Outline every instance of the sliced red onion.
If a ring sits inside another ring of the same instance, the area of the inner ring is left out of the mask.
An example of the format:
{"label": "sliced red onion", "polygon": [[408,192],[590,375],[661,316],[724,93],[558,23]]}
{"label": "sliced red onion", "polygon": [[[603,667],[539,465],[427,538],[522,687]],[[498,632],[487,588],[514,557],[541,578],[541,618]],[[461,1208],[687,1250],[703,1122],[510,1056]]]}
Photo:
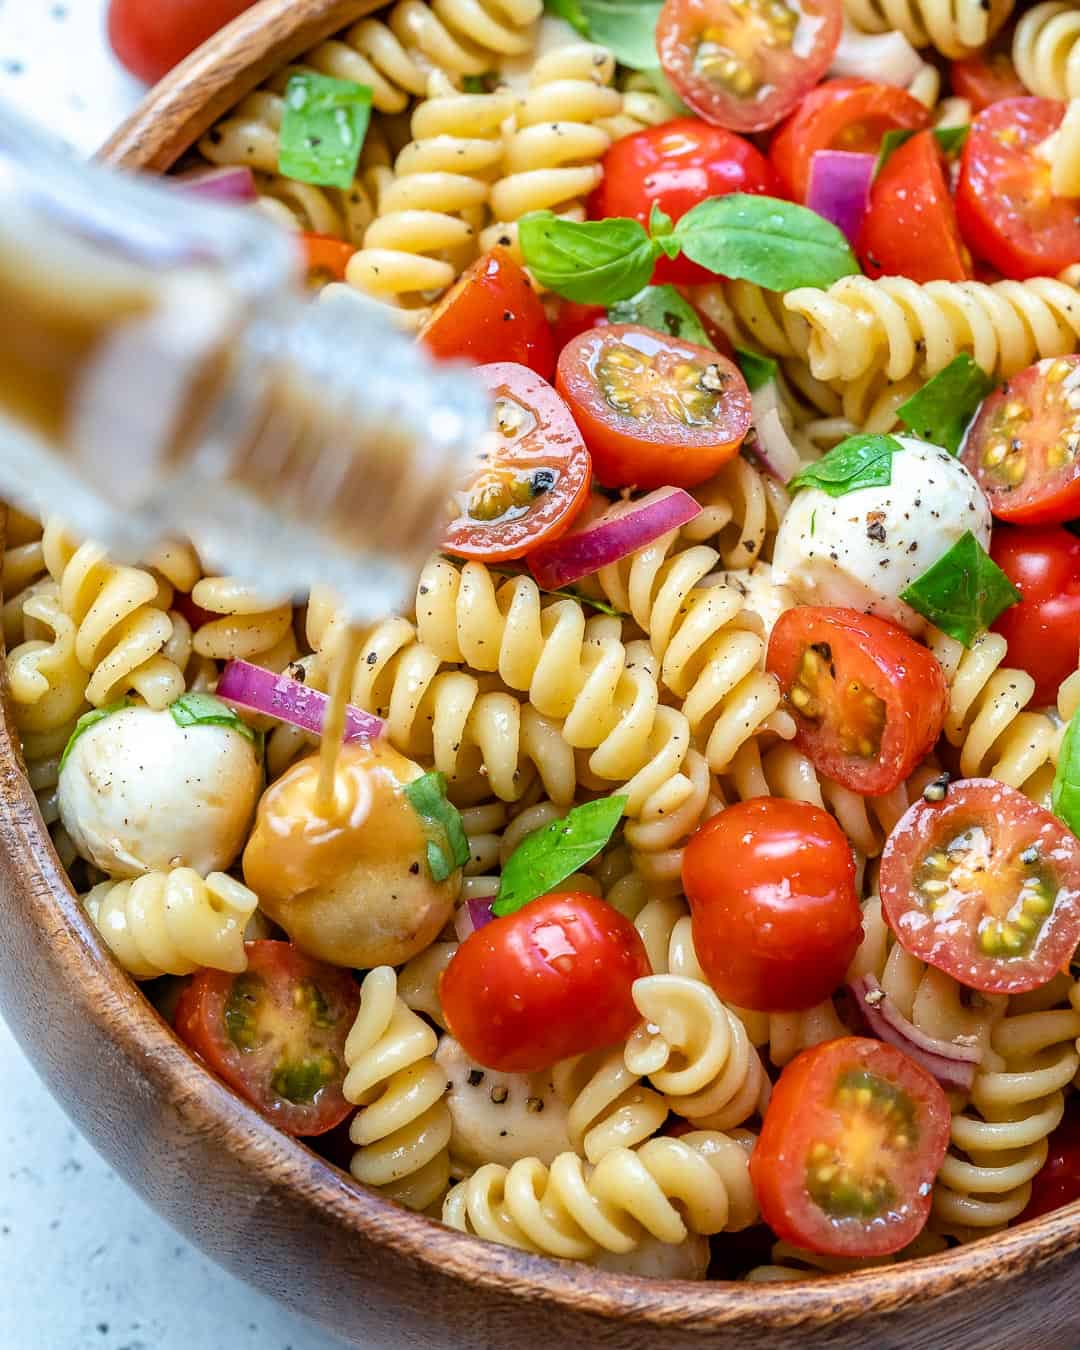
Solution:
{"label": "sliced red onion", "polygon": [[770,380],[752,392],[752,421],[756,435],[753,451],[769,474],[785,484],[802,468],[802,461],[784,426],[780,411],[780,398],[775,380]]}
{"label": "sliced red onion", "polygon": [[662,487],[637,500],[616,502],[600,516],[550,544],[540,546],[528,556],[529,567],[538,584],[545,589],[560,589],[640,549],[669,531],[685,524],[700,514],[702,506],[682,488]]}
{"label": "sliced red onion", "polygon": [[164,180],[187,194],[226,204],[249,204],[257,200],[256,184],[251,169],[243,166],[191,170]]}
{"label": "sliced red onion", "polygon": [[[277,674],[242,660],[233,660],[226,665],[217,686],[216,693],[220,698],[244,708],[287,722],[313,734],[320,734],[329,700],[327,695],[286,676]],[[345,741],[375,740],[384,731],[384,724],[379,718],[349,705],[346,714]]]}
{"label": "sliced red onion", "polygon": [[463,942],[474,932],[491,922],[495,917],[492,906],[494,897],[468,899],[455,914],[454,927],[459,941]]}
{"label": "sliced red onion", "polygon": [[812,155],[807,200],[808,207],[837,226],[850,242],[854,243],[867,208],[876,159],[875,155],[831,150],[819,150]]}
{"label": "sliced red onion", "polygon": [[906,89],[922,68],[924,63],[920,55],[904,34],[896,30],[880,34],[862,33],[846,20],[829,69],[829,75],[837,77],[857,77]]}
{"label": "sliced red onion", "polygon": [[878,1038],[900,1049],[933,1076],[947,1090],[967,1091],[971,1088],[982,1053],[974,1046],[962,1045],[932,1037],[921,1031],[899,1011],[871,973],[851,982],[848,986],[858,1003],[862,1015],[872,1033]]}

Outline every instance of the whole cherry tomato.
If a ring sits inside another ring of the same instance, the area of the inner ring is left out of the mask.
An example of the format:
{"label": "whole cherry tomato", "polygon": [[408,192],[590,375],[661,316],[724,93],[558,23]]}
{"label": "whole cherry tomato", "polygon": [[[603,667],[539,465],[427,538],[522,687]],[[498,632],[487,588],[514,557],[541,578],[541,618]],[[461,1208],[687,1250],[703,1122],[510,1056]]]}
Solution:
{"label": "whole cherry tomato", "polygon": [[954,95],[969,102],[976,115],[995,102],[1026,96],[1028,92],[1017,74],[1010,57],[1005,51],[978,53],[950,63],[950,82]]}
{"label": "whole cherry tomato", "polygon": [[1076,670],[1080,645],[1080,539],[1065,529],[1055,527],[1017,528],[1002,526],[993,530],[991,556],[1021,593],[1021,602],[1005,610],[992,627],[1008,640],[1010,662],[1027,671],[1036,682],[1033,704],[1053,704],[1061,682]]}
{"label": "whole cherry tomato", "polygon": [[357,250],[354,245],[331,236],[305,231],[299,238],[303,248],[308,284],[312,289],[318,289],[331,282],[344,282],[348,261]]}
{"label": "whole cherry tomato", "polygon": [[111,0],[107,21],[109,41],[117,57],[126,68],[139,78],[149,83],[159,80],[174,66],[233,19],[252,5],[255,0]]}
{"label": "whole cherry tomato", "polygon": [[609,322],[606,308],[602,306],[582,304],[564,299],[560,301],[553,324],[553,334],[556,358],[572,339],[594,328],[605,327]]}

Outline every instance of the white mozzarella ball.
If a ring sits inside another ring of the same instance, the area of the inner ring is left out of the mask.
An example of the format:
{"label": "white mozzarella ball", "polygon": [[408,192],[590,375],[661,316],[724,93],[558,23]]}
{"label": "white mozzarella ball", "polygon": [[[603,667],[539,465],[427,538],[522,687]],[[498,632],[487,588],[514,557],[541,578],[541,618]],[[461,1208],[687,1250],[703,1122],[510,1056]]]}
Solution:
{"label": "white mozzarella ball", "polygon": [[774,551],[773,580],[794,590],[804,603],[849,607],[893,621],[917,636],[924,631],[926,621],[899,598],[902,592],[970,530],[985,549],[990,541],[991,514],[983,491],[963,464],[943,449],[908,437],[896,436],[904,449],[892,456],[889,485],[861,488],[836,498],[813,486],[797,492],[778,532]]}
{"label": "white mozzarella ball", "polygon": [[60,817],[79,854],[111,877],[133,877],[152,870],[186,865],[202,875],[229,867],[243,847],[262,785],[262,767],[252,740],[224,725],[178,726],[168,709],[157,711],[134,705],[110,714],[81,733],[60,772],[58,793]]}
{"label": "white mozzarella ball", "polygon": [[696,1234],[689,1234],[682,1242],[675,1244],[665,1243],[646,1233],[633,1250],[627,1253],[602,1252],[589,1263],[602,1270],[654,1279],[679,1280],[705,1280],[710,1259],[710,1246],[707,1238]]}

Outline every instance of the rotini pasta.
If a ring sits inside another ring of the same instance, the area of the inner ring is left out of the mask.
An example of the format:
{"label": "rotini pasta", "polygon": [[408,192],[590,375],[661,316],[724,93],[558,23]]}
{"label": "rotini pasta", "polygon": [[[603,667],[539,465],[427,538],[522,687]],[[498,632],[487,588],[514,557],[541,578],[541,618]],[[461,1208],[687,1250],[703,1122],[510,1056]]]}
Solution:
{"label": "rotini pasta", "polygon": [[1012,61],[1021,80],[1031,93],[1043,97],[1062,100],[1080,97],[1080,13],[1074,5],[1055,0],[1033,6],[1017,22],[1012,45]]}
{"label": "rotini pasta", "polygon": [[845,0],[845,13],[855,27],[865,32],[900,31],[917,47],[932,46],[944,56],[954,59],[961,58],[986,45],[1009,16],[1014,0],[990,0],[984,5],[975,0]]}
{"label": "rotini pasta", "polygon": [[266,668],[280,672],[297,656],[297,647],[293,631],[293,611],[290,602],[274,603],[259,595],[255,589],[233,578],[214,576],[199,578],[191,591],[192,601],[210,615],[219,615],[200,624],[192,636],[192,647],[196,655],[222,662],[234,659],[254,661]]}

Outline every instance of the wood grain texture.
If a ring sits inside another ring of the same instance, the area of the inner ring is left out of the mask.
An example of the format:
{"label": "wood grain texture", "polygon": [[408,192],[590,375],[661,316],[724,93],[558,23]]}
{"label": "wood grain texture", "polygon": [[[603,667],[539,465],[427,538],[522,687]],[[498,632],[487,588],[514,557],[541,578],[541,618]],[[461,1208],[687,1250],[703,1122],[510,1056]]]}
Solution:
{"label": "wood grain texture", "polygon": [[[371,1338],[404,1350],[439,1350],[449,1337],[472,1350],[522,1350],[540,1343],[632,1350],[802,1350],[1028,1350],[1074,1350],[1080,1343],[1080,1204],[999,1236],[906,1266],[792,1285],[648,1283],[534,1257],[464,1237],[380,1199],[268,1124],[200,1066],[109,956],[80,908],[55,855],[22,770],[4,682],[0,755],[0,1009],[46,1082],[87,1137],[153,1207],[224,1266],[358,1345]],[[265,0],[165,80],[102,152],[128,169],[165,169],[239,96],[311,43],[376,6],[367,0]]]}

